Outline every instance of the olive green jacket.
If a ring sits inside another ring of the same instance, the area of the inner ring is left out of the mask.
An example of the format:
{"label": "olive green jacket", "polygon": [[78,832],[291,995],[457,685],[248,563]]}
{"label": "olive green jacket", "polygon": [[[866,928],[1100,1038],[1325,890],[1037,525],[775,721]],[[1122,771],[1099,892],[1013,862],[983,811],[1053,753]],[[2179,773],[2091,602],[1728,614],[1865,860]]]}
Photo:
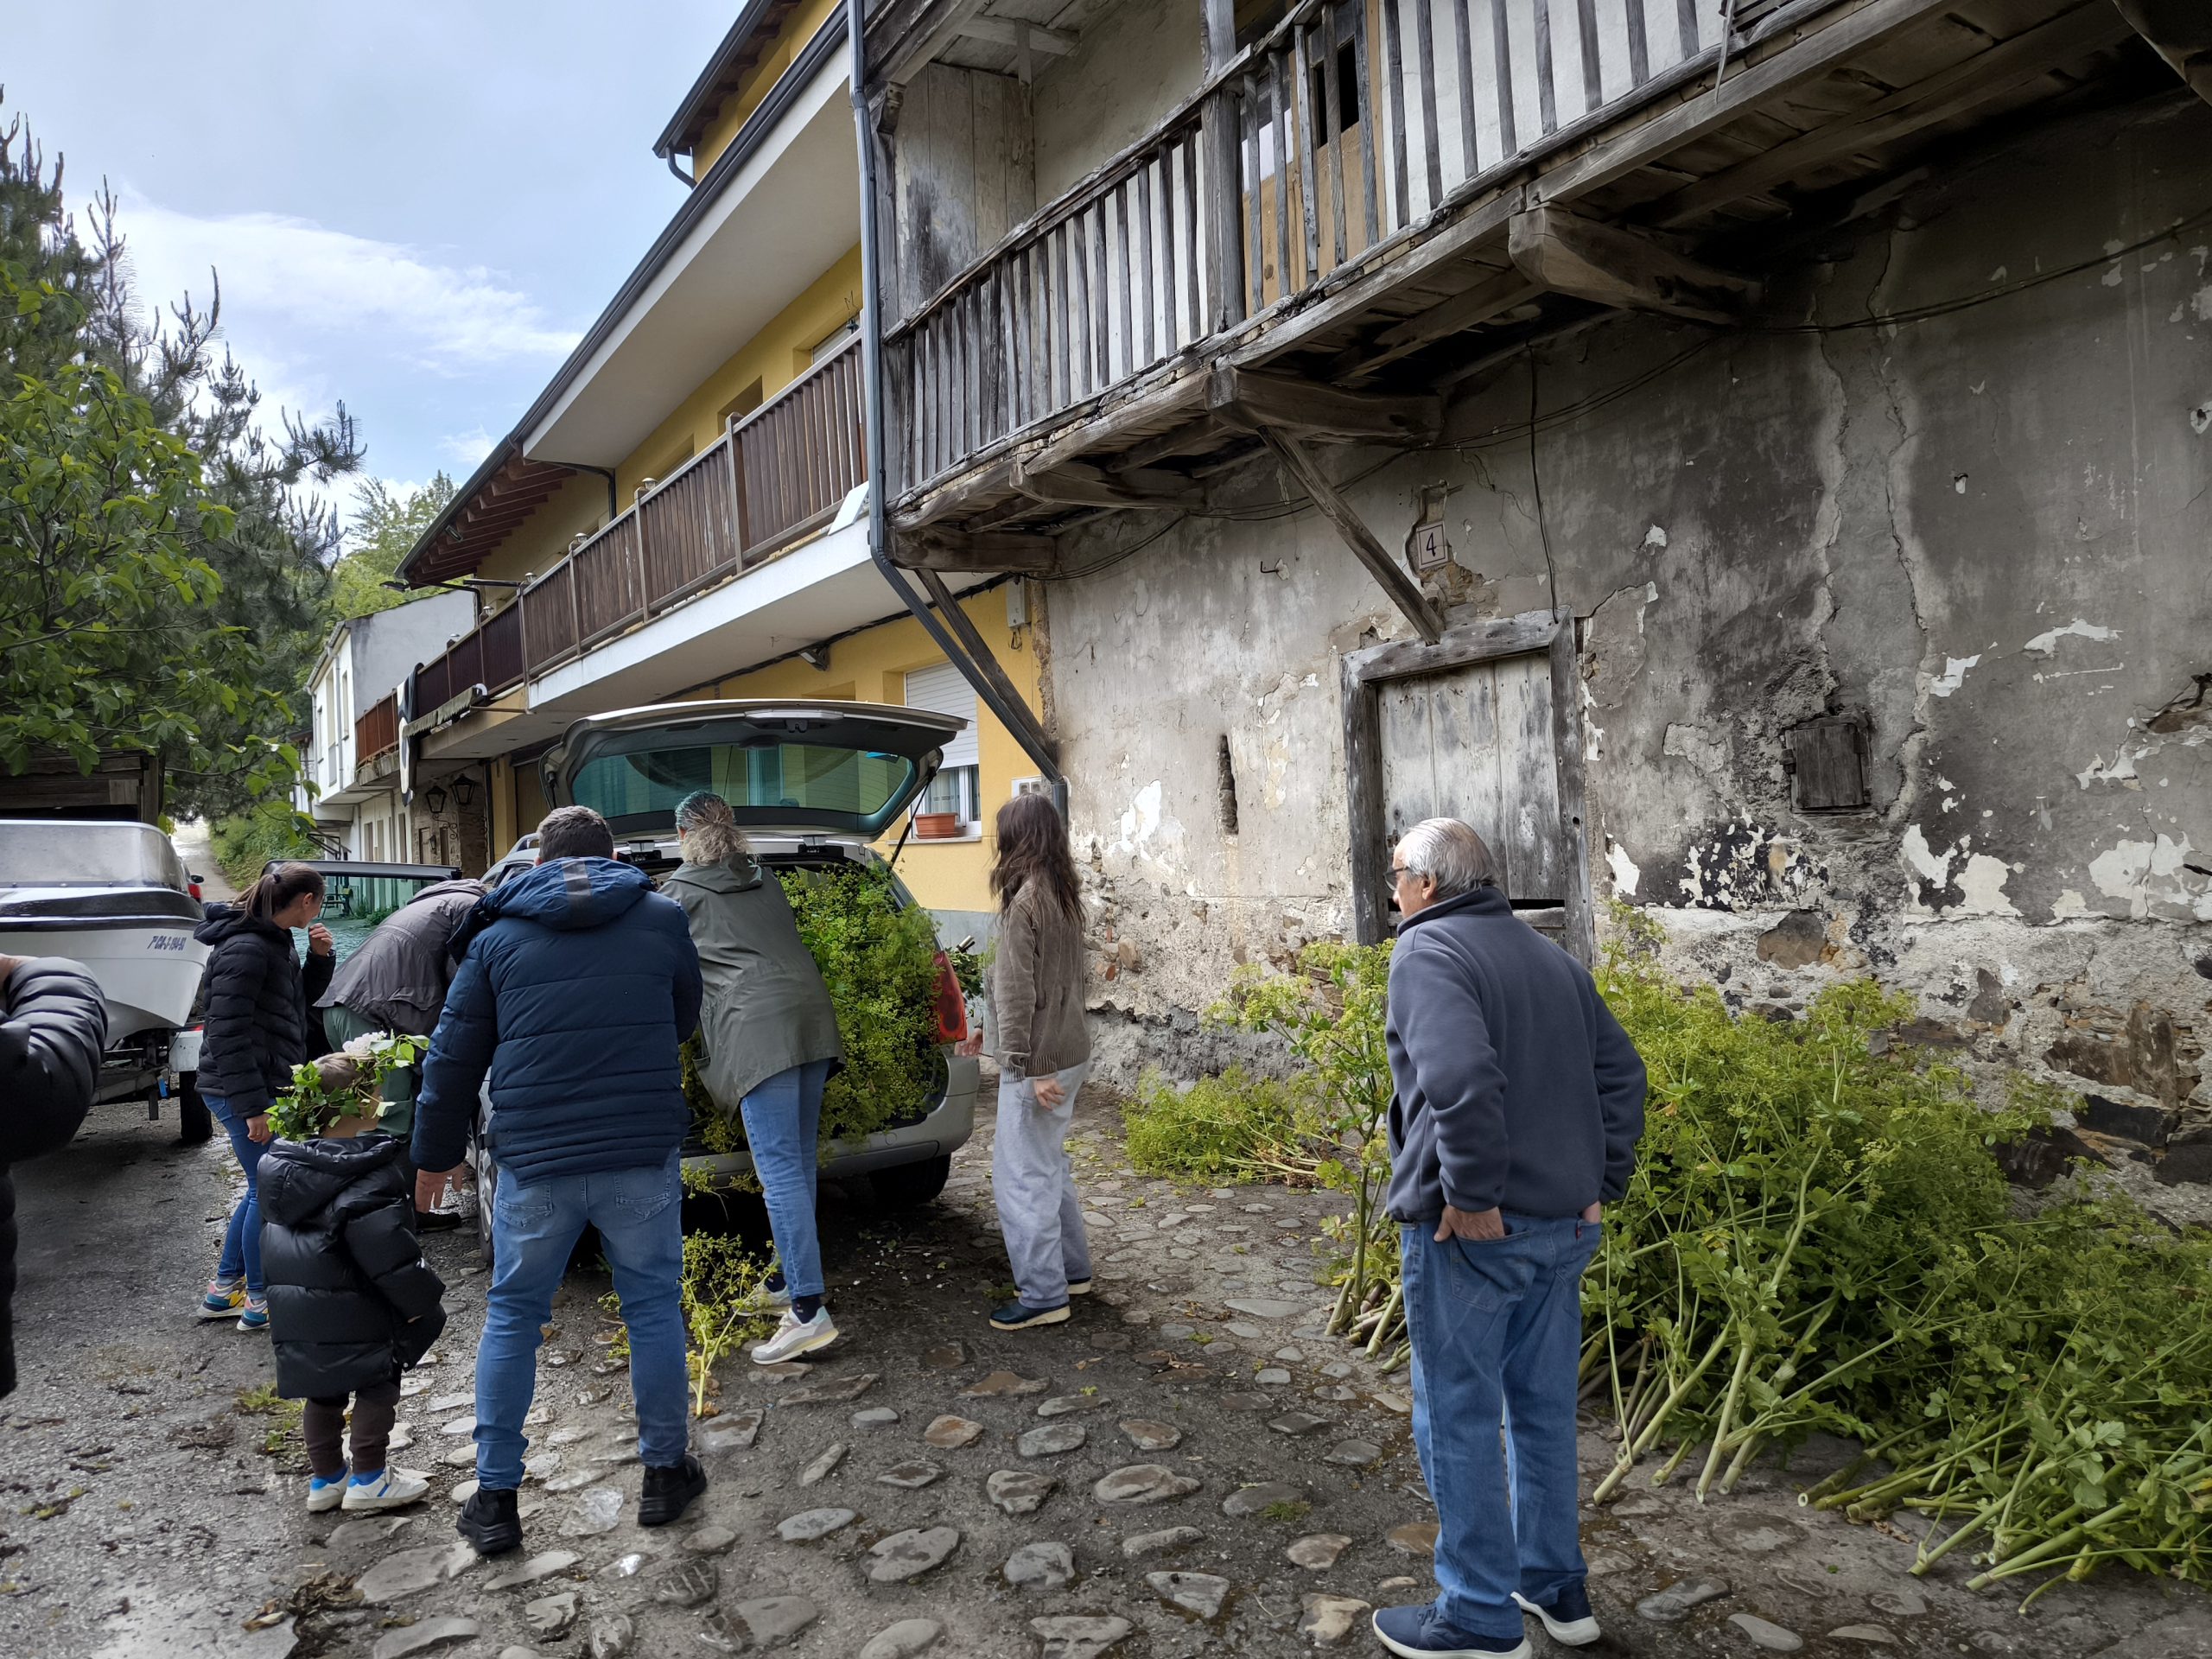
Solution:
{"label": "olive green jacket", "polygon": [[714,1101],[732,1112],[758,1084],[788,1069],[814,1060],[842,1060],[834,1007],[816,963],[799,936],[793,913],[779,883],[748,857],[734,864],[683,865],[663,879],[663,891],[683,907],[705,982],[700,1031],[706,1055],[701,1077]]}

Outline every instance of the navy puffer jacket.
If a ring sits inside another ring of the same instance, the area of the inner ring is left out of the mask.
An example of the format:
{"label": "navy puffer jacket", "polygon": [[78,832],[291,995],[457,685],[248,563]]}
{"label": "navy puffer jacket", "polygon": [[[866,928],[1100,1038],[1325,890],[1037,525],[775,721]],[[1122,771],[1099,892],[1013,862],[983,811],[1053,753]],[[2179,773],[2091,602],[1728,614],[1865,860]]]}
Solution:
{"label": "navy puffer jacket", "polygon": [[275,1141],[263,1157],[257,1173],[264,1260],[280,1395],[289,1398],[330,1398],[380,1385],[419,1361],[443,1328],[442,1282],[422,1258],[415,1229],[411,1191],[399,1165],[400,1143],[386,1135]]}
{"label": "navy puffer jacket", "polygon": [[493,1107],[491,1147],[501,1175],[524,1186],[546,1178],[657,1165],[679,1148],[689,1127],[677,1048],[699,1024],[702,974],[683,911],[641,871],[612,859],[592,857],[545,862],[486,896],[462,925],[451,949],[462,957],[424,1063],[412,1143],[413,1161],[424,1171],[445,1171],[461,1162],[486,1073]]}

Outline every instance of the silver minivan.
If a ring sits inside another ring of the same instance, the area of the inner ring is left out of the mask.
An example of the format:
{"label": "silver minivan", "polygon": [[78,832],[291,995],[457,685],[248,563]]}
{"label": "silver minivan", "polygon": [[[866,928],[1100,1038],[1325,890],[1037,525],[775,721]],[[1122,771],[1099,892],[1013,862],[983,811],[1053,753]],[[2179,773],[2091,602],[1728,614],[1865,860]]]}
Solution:
{"label": "silver minivan", "polygon": [[[675,804],[696,790],[710,789],[728,800],[758,861],[770,871],[885,866],[874,845],[920,797],[940,766],[942,747],[967,723],[960,717],[893,705],[787,699],[727,699],[660,704],[576,720],[539,763],[547,798],[556,805],[589,805],[609,821],[621,859],[657,875],[678,863],[673,823]],[[973,1042],[940,1045],[940,1071],[925,1112],[852,1144],[832,1143],[821,1173],[828,1179],[867,1177],[881,1207],[899,1209],[933,1200],[946,1183],[952,1155],[971,1136],[979,1075]],[[752,1173],[748,1153],[711,1154],[695,1139],[685,1145],[686,1169],[705,1172],[716,1185],[731,1185]],[[949,957],[939,955],[941,1029],[965,1020],[964,1005]],[[526,836],[485,875],[494,889],[535,862],[534,836]],[[487,1260],[494,1169],[479,1155],[480,1224]],[[488,1090],[480,1107],[478,1146],[483,1146],[492,1112]],[[902,906],[916,902],[892,870],[893,888]]]}

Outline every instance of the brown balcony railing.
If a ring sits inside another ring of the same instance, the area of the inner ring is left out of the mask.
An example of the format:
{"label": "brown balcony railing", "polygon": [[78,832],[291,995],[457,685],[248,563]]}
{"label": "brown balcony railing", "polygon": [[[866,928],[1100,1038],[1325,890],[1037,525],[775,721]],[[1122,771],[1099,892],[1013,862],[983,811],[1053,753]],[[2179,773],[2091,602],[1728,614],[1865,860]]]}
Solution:
{"label": "brown balcony railing", "polygon": [[397,747],[398,737],[397,691],[389,693],[357,719],[354,730],[356,766],[360,767]]}
{"label": "brown balcony railing", "polygon": [[1065,419],[1109,391],[1278,308],[1300,302],[1337,273],[1661,87],[1678,81],[1717,49],[1721,25],[1713,8],[1671,0],[1306,0],[1147,135],[1030,219],[887,335],[887,378],[898,434],[896,493],[906,497],[1025,432]]}
{"label": "brown balcony railing", "polygon": [[518,599],[416,671],[409,707],[418,716],[480,684],[493,696],[637,625],[666,607],[753,567],[831,519],[853,487],[867,480],[857,334],[854,340],[748,416],[522,591]]}

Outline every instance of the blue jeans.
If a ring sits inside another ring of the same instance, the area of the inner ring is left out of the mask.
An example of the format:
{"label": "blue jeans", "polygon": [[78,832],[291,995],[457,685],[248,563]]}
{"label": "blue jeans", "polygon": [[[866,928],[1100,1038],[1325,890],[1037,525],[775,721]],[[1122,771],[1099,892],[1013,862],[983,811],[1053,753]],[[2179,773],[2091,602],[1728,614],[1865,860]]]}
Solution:
{"label": "blue jeans", "polygon": [[828,1060],[805,1062],[766,1078],[742,1098],[741,1111],[747,1144],[769,1216],[780,1270],[792,1296],[820,1296],[824,1288],[816,1216],[819,1161],[817,1146],[822,1102],[829,1071]]}
{"label": "blue jeans", "polygon": [[1459,1630],[1505,1643],[1522,1640],[1524,1621],[1511,1593],[1546,1605],[1587,1574],[1579,1540],[1576,1413],[1581,1324],[1578,1282],[1599,1243],[1599,1225],[1572,1218],[1540,1218],[1506,1212],[1507,1236],[1496,1241],[1433,1240],[1434,1223],[1402,1227],[1403,1294],[1412,1346],[1414,1443],[1440,1522],[1434,1556],[1438,1611]]}
{"label": "blue jeans", "polygon": [[688,1385],[680,1294],[683,1249],[678,1151],[659,1164],[518,1184],[501,1173],[493,1209],[495,1268],[476,1362],[478,1482],[485,1489],[515,1489],[521,1482],[527,1441],[522,1431],[534,1394],[536,1352],[570,1255],[587,1222],[598,1230],[629,1332],[632,1384],[639,1422],[640,1457],[649,1466],[680,1465],[687,1450]]}
{"label": "blue jeans", "polygon": [[228,1100],[206,1095],[202,1102],[227,1130],[237,1160],[245,1177],[245,1192],[232,1210],[221,1249],[216,1277],[227,1281],[245,1274],[249,1297],[258,1300],[266,1294],[261,1250],[261,1225],[257,1198],[257,1168],[270,1142],[256,1142],[248,1136],[246,1115],[236,1109]]}

